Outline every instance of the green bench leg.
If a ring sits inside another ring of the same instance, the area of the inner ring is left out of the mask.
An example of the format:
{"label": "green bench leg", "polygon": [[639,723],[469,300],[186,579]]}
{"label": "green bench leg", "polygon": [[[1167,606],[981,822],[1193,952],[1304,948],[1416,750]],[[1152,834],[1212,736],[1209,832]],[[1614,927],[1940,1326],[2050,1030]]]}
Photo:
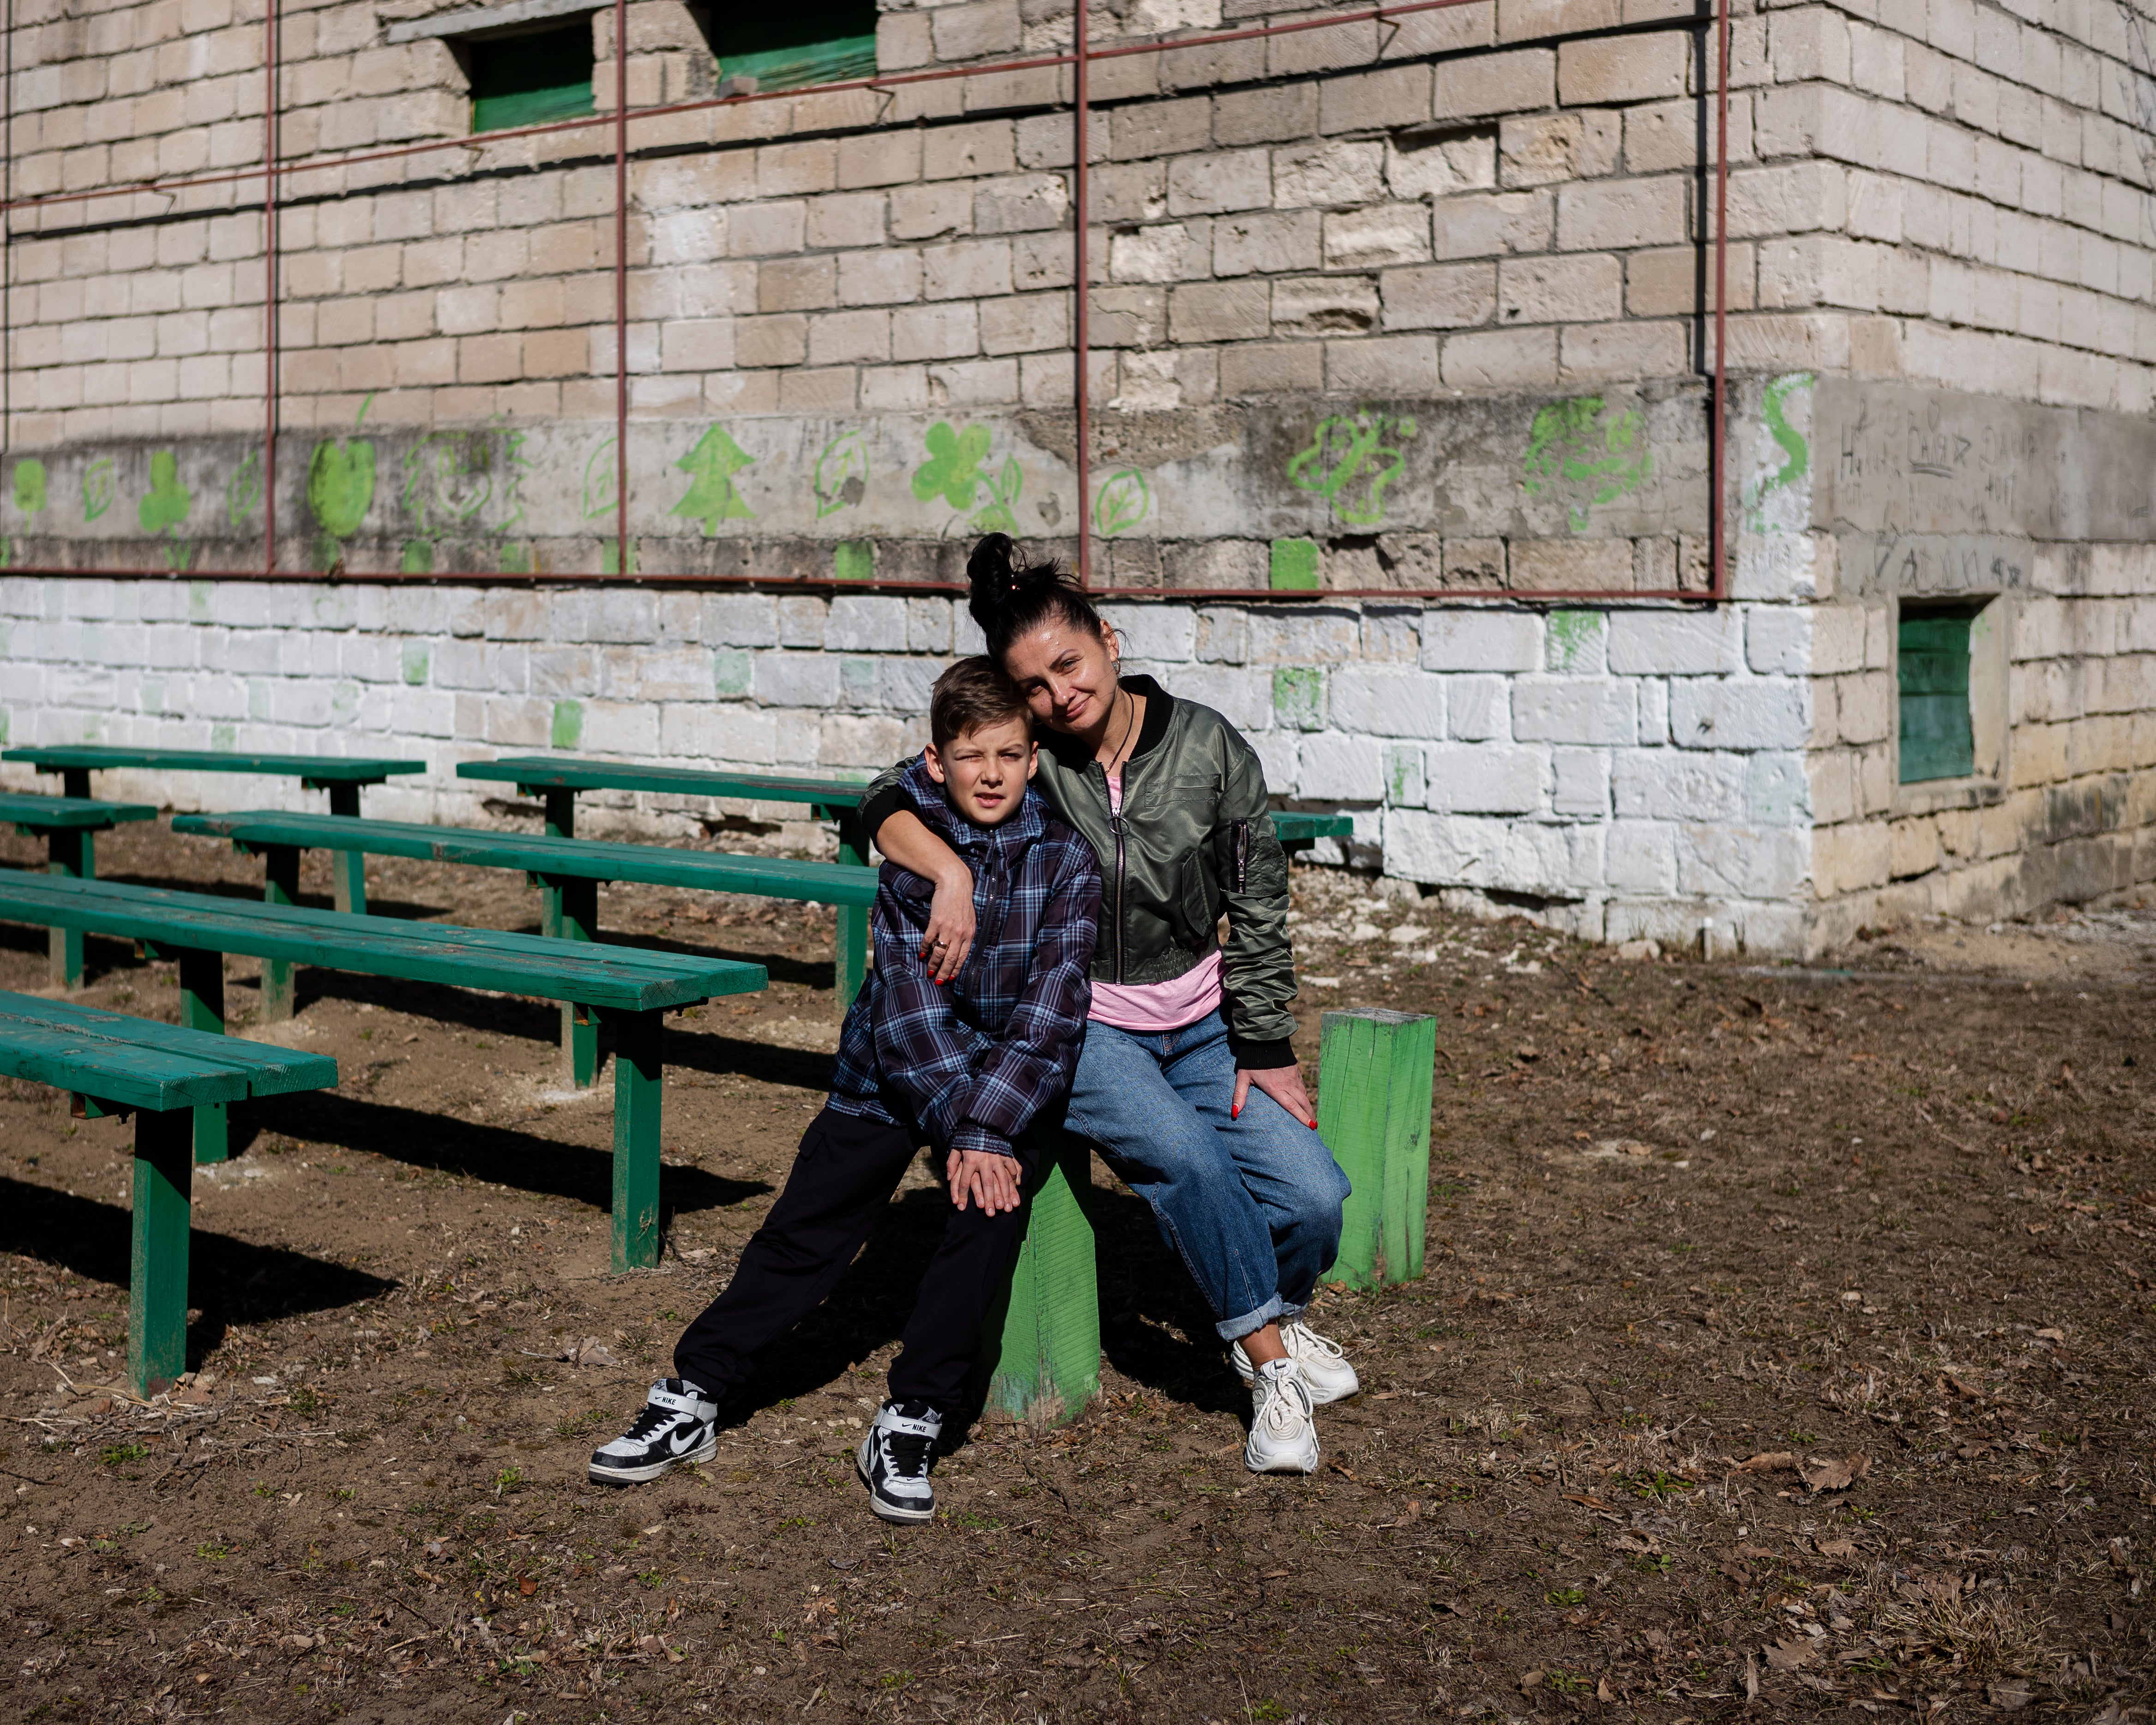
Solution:
{"label": "green bench leg", "polygon": [[[545,809],[544,829],[547,837],[573,838],[574,834],[574,791],[549,788],[543,793]],[[542,896],[542,933],[550,937],[563,937],[561,890],[557,885],[543,878],[539,881]]]}
{"label": "green bench leg", "polygon": [[[842,906],[836,908],[834,978],[834,1014],[842,1019],[865,979],[869,946],[869,907]],[[838,824],[838,860],[841,863],[864,866],[868,861],[868,844],[857,817],[842,817]]]}
{"label": "green bench leg", "polygon": [[992,1310],[983,1352],[995,1361],[988,1388],[989,1409],[1038,1430],[1061,1425],[1081,1414],[1100,1391],[1101,1338],[1094,1234],[1078,1194],[1091,1185],[1088,1147],[1080,1140],[1058,1131],[1043,1153],[1027,1203],[1026,1230],[1011,1271],[1007,1307],[998,1315]]}
{"label": "green bench leg", "polygon": [[[565,1002],[562,1009],[562,1046],[565,1071],[569,1082],[577,1088],[588,1088],[596,1083],[598,1066],[598,1024],[592,1013]],[[552,898],[558,927],[552,932],[557,937],[588,942],[597,939],[596,896],[598,881],[562,877],[547,886]]]}
{"label": "green bench leg", "polygon": [[[261,961],[260,1014],[264,1023],[290,1021],[295,1011],[295,965],[291,960],[265,958]],[[300,852],[296,846],[277,845],[266,848],[264,903],[289,906],[297,902]]]}
{"label": "green bench leg", "polygon": [[[95,834],[80,829],[54,829],[48,832],[48,873],[69,878],[95,878]],[[49,977],[51,983],[73,991],[82,988],[84,973],[84,932],[79,928],[49,928]]]}
{"label": "green bench leg", "polygon": [[661,1011],[622,1012],[614,1018],[614,1140],[612,1212],[614,1271],[654,1267],[659,1259],[662,1070],[660,1060]]}
{"label": "green bench leg", "polygon": [[1353,1185],[1343,1211],[1342,1241],[1337,1260],[1321,1279],[1358,1289],[1420,1277],[1427,1218],[1430,1138],[1436,1028],[1435,1018],[1371,1009],[1329,1011],[1322,1014],[1318,1102],[1320,1136]]}
{"label": "green bench leg", "polygon": [[[364,875],[365,852],[338,850],[331,852],[334,909],[341,912],[365,915],[367,908]],[[331,814],[357,818],[360,813],[360,787],[348,783],[332,783],[328,787]]]}
{"label": "green bench leg", "polygon": [[132,1189],[132,1240],[128,1363],[131,1379],[138,1393],[147,1396],[166,1388],[185,1370],[194,1111],[184,1107],[162,1111],[143,1110],[137,1112]]}
{"label": "green bench leg", "polygon": [[[177,953],[181,999],[180,1024],[184,1028],[219,1034],[225,1029],[222,953],[184,948]],[[200,1163],[220,1163],[228,1158],[228,1127],[227,1104],[198,1104],[193,1110],[194,1159]]]}

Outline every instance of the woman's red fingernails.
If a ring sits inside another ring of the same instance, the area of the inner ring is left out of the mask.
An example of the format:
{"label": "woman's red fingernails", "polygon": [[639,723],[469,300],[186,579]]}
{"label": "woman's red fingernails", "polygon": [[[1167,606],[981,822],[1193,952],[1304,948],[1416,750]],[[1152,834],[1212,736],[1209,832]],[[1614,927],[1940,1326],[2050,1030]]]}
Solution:
{"label": "woman's red fingernails", "polygon": [[1240,1117],[1240,1105],[1231,1106],[1231,1121]]}

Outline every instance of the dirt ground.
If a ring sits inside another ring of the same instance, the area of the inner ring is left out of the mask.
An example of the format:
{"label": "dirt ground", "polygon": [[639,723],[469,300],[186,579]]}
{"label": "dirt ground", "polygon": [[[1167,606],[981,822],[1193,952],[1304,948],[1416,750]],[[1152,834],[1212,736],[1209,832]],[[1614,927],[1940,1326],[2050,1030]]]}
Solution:
{"label": "dirt ground", "polygon": [[[1378,1294],[1324,1296],[1316,1321],[1348,1347],[1368,1393],[1320,1416],[1325,1464],[1311,1479],[1250,1476],[1239,1460],[1246,1400],[1140,1205],[1096,1165],[1106,1396],[1057,1433],[978,1425],[938,1467],[937,1523],[898,1532],[869,1515],[850,1454],[875,1403],[942,1197],[922,1163],[829,1304],[770,1365],[713,1463],[624,1493],[586,1483],[588,1449],[619,1429],[766,1209],[814,1108],[831,1041],[829,914],[635,888],[603,896],[610,931],[763,961],[771,990],[669,1020],[664,1268],[607,1275],[610,1092],[560,1089],[552,1006],[302,971],[300,1019],[276,1034],[337,1056],[340,1087],[254,1107],[234,1124],[235,1159],[197,1176],[190,1386],[145,1406],[116,1388],[126,1332],[128,1123],[73,1121],[52,1092],[0,1084],[0,1254],[4,1254],[0,1643],[13,1719],[737,1719],[1317,1721],[1839,1716],[2147,1720],[2156,1704],[2152,1507],[2156,909],[2127,903],[2032,924],[1876,930],[1826,965],[1619,959],[1528,927],[1450,918],[1357,878],[1297,870],[1305,1058],[1326,1006],[1360,1003],[1435,1013],[1440,1027],[1426,1276]],[[370,891],[387,913],[533,929],[537,901],[515,875],[381,863]],[[130,828],[103,845],[105,875],[254,894],[260,866],[208,842]],[[93,940],[90,1001],[170,1019],[175,970]],[[44,986],[42,933],[0,927],[0,987]],[[255,967],[235,961],[228,998],[244,1030]]]}

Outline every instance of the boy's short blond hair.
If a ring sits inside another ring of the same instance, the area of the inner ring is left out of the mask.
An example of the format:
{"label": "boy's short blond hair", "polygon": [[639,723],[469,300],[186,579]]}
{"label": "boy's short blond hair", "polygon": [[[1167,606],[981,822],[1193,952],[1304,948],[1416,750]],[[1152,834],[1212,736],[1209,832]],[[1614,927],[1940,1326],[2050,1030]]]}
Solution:
{"label": "boy's short blond hair", "polygon": [[965,733],[1015,719],[1030,719],[1027,702],[996,660],[978,655],[957,660],[937,679],[931,695],[930,717],[932,740],[939,750]]}

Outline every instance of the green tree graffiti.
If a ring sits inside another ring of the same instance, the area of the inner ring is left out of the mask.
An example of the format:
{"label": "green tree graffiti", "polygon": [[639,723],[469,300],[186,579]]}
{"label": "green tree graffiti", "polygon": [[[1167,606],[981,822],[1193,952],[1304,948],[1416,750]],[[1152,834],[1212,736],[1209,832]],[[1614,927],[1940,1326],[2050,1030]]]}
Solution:
{"label": "green tree graffiti", "polygon": [[1522,490],[1530,496],[1552,495],[1565,504],[1572,531],[1584,531],[1593,507],[1609,503],[1637,487],[1652,473],[1652,456],[1645,445],[1644,417],[1635,406],[1609,407],[1600,396],[1589,396],[1552,403],[1538,410],[1532,424],[1528,449],[1523,462]]}
{"label": "green tree graffiti", "polygon": [[[376,483],[376,450],[372,440],[354,437],[348,440],[325,439],[316,446],[309,465],[306,493],[309,505],[321,531],[316,545],[317,562],[326,569],[341,559],[344,542],[356,533],[373,501]],[[363,402],[355,421],[356,432],[374,397],[371,393]]]}
{"label": "green tree graffiti", "polygon": [[1312,444],[1290,460],[1286,476],[1296,488],[1323,495],[1342,522],[1372,526],[1383,521],[1384,511],[1383,490],[1402,472],[1404,459],[1400,445],[1418,434],[1415,419],[1366,410],[1353,414],[1327,417],[1317,425]]}
{"label": "green tree graffiti", "polygon": [[138,521],[145,531],[166,541],[165,550],[168,564],[176,570],[185,570],[191,558],[192,547],[180,531],[192,506],[192,495],[178,479],[176,454],[168,449],[153,452],[150,464],[151,490],[138,504]]}
{"label": "green tree graffiti", "polygon": [[720,425],[713,425],[707,429],[693,449],[674,465],[692,476],[689,490],[669,513],[676,517],[702,521],[706,536],[715,536],[722,520],[754,518],[754,511],[742,501],[732,476],[754,462]]}
{"label": "green tree graffiti", "polygon": [[981,470],[993,440],[988,428],[972,425],[955,433],[948,423],[939,421],[927,431],[925,443],[930,459],[915,471],[911,485],[916,500],[926,503],[939,495],[977,532],[1001,531],[1014,535],[1019,531],[1014,507],[1023,484],[1023,473],[1014,456],[1009,456],[993,478]]}

